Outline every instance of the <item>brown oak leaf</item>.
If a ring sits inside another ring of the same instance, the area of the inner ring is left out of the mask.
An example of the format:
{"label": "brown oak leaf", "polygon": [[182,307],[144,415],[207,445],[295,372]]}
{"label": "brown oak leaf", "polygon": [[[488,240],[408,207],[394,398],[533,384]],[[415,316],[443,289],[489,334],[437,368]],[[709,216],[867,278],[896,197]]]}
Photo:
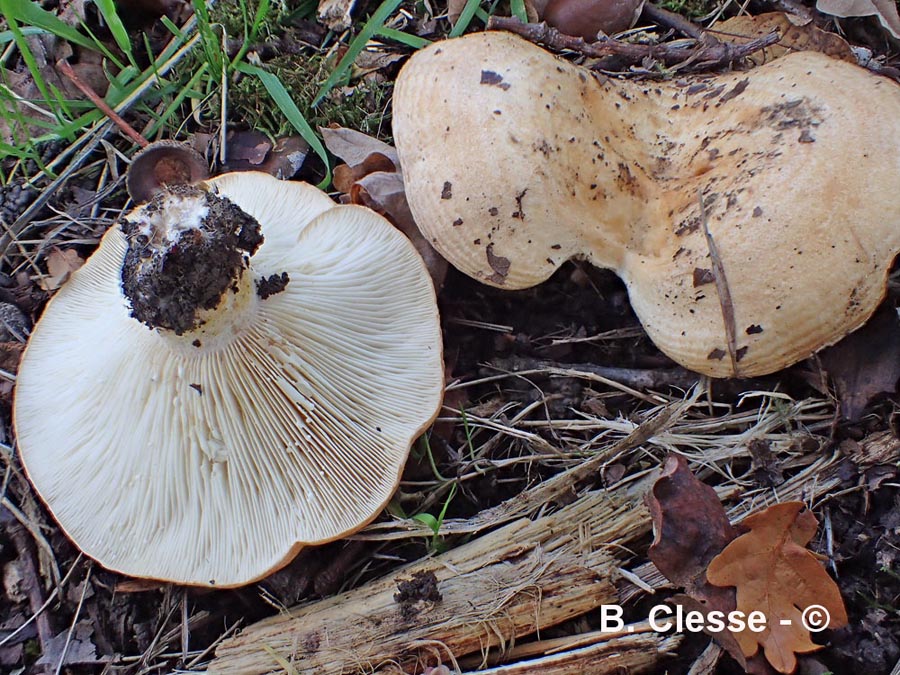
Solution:
{"label": "brown oak leaf", "polygon": [[[680,605],[687,611],[698,611],[707,616],[712,611],[726,613],[736,610],[735,590],[710,584],[705,575],[709,564],[739,533],[731,524],[715,490],[695,477],[681,455],[671,455],[666,458],[660,476],[644,499],[651,513],[655,537],[647,555],[664,576],[677,585],[683,587],[686,593],[676,595],[669,600]],[[735,659],[748,674],[767,675],[773,672],[761,657],[746,659],[741,647],[729,631],[710,632],[711,637]]]}
{"label": "brown oak leaf", "polygon": [[746,657],[751,657],[762,647],[766,658],[779,673],[792,673],[796,666],[796,654],[814,651],[822,647],[811,641],[809,631],[804,625],[803,611],[815,605],[824,608],[831,615],[826,627],[837,628],[847,624],[847,615],[839,589],[812,552],[805,547],[815,534],[818,524],[814,515],[800,502],[785,502],[748,517],[741,524],[750,531],[731,542],[710,564],[707,571],[707,578],[714,586],[736,586],[738,610],[748,614],[754,611],[762,612],[766,619],[766,628],[760,632],[753,632],[748,629],[733,634]]}

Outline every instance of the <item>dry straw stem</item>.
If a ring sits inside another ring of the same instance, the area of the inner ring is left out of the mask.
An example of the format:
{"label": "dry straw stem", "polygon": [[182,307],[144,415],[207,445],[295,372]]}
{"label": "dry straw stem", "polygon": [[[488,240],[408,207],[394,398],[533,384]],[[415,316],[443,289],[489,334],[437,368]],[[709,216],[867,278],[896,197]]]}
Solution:
{"label": "dry straw stem", "polygon": [[[657,668],[660,657],[675,652],[682,639],[683,635],[674,635],[665,637],[654,634],[636,634],[617,636],[606,635],[602,641],[586,646],[559,651],[551,650],[544,656],[477,671],[479,675],[532,675],[537,672],[543,675],[615,675],[626,673],[659,672]],[[638,631],[639,626],[628,626]]]}
{"label": "dry straw stem", "polygon": [[[526,516],[578,493],[579,484],[614,456],[607,452],[580,464],[492,510],[495,522],[507,522],[504,526],[440,556],[412,563],[388,576],[346,593],[302,606],[255,624],[219,646],[208,672],[222,674],[284,672],[287,663],[297,672],[335,673],[376,670],[395,663],[409,671],[475,654],[479,664],[489,664],[498,652],[510,653],[518,639],[589,611],[604,603],[620,603],[626,592],[631,600],[641,591],[625,583],[620,594],[612,585],[626,565],[640,565],[633,552],[640,538],[648,534],[652,525],[641,499],[656,477],[648,472],[627,478],[609,489],[589,491],[553,513],[531,520]],[[731,508],[732,519],[739,519],[776,501],[803,499],[814,502],[840,485],[838,458],[812,453],[792,455],[782,466],[793,466],[798,473],[775,490],[746,489],[734,481],[727,481],[718,489],[723,499],[740,500],[740,506]],[[677,437],[681,443],[698,442],[701,436],[675,432],[697,400],[695,395],[664,408],[611,448],[645,453],[660,439]],[[715,462],[721,465],[717,470],[727,474],[729,461],[747,456],[744,445],[695,451],[695,471]],[[441,599],[398,602],[395,598],[401,581],[432,579]],[[485,521],[481,517],[465,526],[463,520],[448,528],[454,532],[483,530]],[[773,415],[762,415],[754,429],[758,436],[770,435]],[[653,578],[650,570],[637,566],[637,577]]]}

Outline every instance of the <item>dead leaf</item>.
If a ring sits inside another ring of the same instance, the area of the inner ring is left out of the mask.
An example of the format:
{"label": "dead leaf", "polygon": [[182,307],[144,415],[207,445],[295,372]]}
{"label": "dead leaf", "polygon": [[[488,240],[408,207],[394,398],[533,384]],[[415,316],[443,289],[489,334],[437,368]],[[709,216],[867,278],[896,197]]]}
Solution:
{"label": "dead leaf", "polygon": [[797,25],[788,14],[781,12],[771,12],[753,16],[747,15],[737,16],[715,25],[715,32],[735,43],[742,44],[777,31],[781,37],[780,41],[774,45],[754,54],[752,58],[757,66],[794,51],[817,51],[832,57],[848,61],[855,64],[857,62],[847,42],[837,35],[820,29],[810,22],[803,25]]}
{"label": "dead leaf", "polygon": [[31,323],[28,317],[14,304],[0,301],[0,345],[9,341],[17,341],[20,343],[25,343],[30,335],[31,327]]}
{"label": "dead leaf", "polygon": [[447,16],[451,26],[455,26],[457,21],[464,10],[467,0],[448,0],[448,5]]}
{"label": "dead leaf", "polygon": [[816,9],[822,13],[841,18],[872,16],[876,16],[884,28],[895,38],[900,39],[900,14],[894,0],[817,0]]}
{"label": "dead leaf", "polygon": [[82,665],[97,664],[107,662],[106,658],[97,656],[96,647],[90,639],[95,629],[88,620],[77,622],[73,631],[65,630],[52,638],[44,646],[45,651],[37,661],[36,665],[56,666],[60,664],[65,665]]}
{"label": "dead leaf", "polygon": [[365,176],[356,181],[349,192],[352,203],[362,204],[387,217],[412,243],[425,263],[436,289],[441,290],[448,270],[448,263],[431,245],[423,236],[415,222],[406,198],[402,175],[398,173],[379,171]]}
{"label": "dead leaf", "polygon": [[645,499],[651,514],[655,536],[648,552],[650,559],[669,580],[690,590],[693,585],[705,585],[705,572],[709,562],[723,550],[739,533],[732,527],[714,489],[697,479],[690,470],[685,459],[679,455],[669,455],[666,459],[660,476]]}
{"label": "dead leaf", "polygon": [[239,170],[255,170],[262,164],[273,145],[267,136],[261,132],[254,130],[245,130],[237,131],[231,130],[226,137],[226,145],[227,167],[228,171]]}
{"label": "dead leaf", "polygon": [[24,589],[27,583],[24,565],[20,559],[15,559],[6,563],[2,568],[2,576],[3,588],[6,599],[15,604],[22,604],[28,601],[28,596]]}
{"label": "dead leaf", "polygon": [[336,33],[340,33],[348,29],[352,23],[351,12],[355,4],[355,0],[320,0],[317,11],[317,16],[320,22]]}
{"label": "dead leaf", "polygon": [[388,67],[406,56],[402,53],[380,50],[363,50],[357,57],[352,66],[351,77],[355,79]]}
{"label": "dead leaf", "polygon": [[900,381],[900,317],[895,309],[888,304],[878,310],[865,325],[833,346],[819,353],[819,359],[834,383],[839,401],[841,415],[852,422],[858,420],[869,401],[883,392],[894,393]]}
{"label": "dead leaf", "polygon": [[13,374],[17,373],[19,364],[25,347],[25,343],[14,341],[8,341],[6,342],[0,342],[0,369]]}
{"label": "dead leaf", "polygon": [[309,144],[299,135],[278,138],[273,144],[269,138],[260,132],[251,131],[229,132],[227,143],[227,162],[225,168],[229,171],[261,171],[283,180],[290,179],[299,171],[305,160],[309,150]]}
{"label": "dead leaf", "polygon": [[[699,481],[690,470],[685,459],[678,455],[669,455],[666,459],[661,474],[645,498],[653,522],[654,540],[648,551],[649,558],[666,578],[686,590],[688,596],[677,596],[672,599],[690,610],[731,612],[737,607],[734,590],[711,585],[705,577],[708,564],[739,534],[729,521],[722,505],[713,488]],[[710,635],[738,661],[745,670],[751,672],[743,651],[731,633],[725,631]]]}
{"label": "dead leaf", "polygon": [[711,562],[707,571],[707,581],[717,586],[735,586],[737,594],[737,609],[747,614],[759,610],[766,618],[766,628],[757,634],[747,629],[734,635],[745,656],[752,657],[762,645],[766,658],[779,673],[792,673],[796,666],[796,654],[814,651],[822,647],[811,641],[809,630],[803,626],[802,612],[813,605],[824,607],[830,614],[829,628],[837,628],[847,624],[846,610],[838,588],[817,559],[806,547],[817,530],[817,520],[802,502],[785,502],[748,517],[741,523],[751,531],[734,540]]}
{"label": "dead leaf", "polygon": [[399,171],[399,160],[395,149],[390,145],[357,131],[340,127],[320,128],[327,149],[347,163],[334,168],[334,185],[340,191],[348,195],[352,203],[364,205],[387,217],[410,240],[425,262],[435,286],[439,290],[443,284],[449,265],[420,233],[407,203],[402,175]]}
{"label": "dead leaf", "polygon": [[83,266],[84,260],[75,249],[68,249],[64,250],[57,247],[53,247],[48,254],[47,259],[48,276],[41,278],[40,283],[41,288],[46,291],[53,291],[59,288],[68,278],[71,273]]}
{"label": "dead leaf", "polygon": [[362,163],[351,167],[348,163],[336,166],[333,173],[333,184],[336,189],[344,193],[350,193],[354,183],[368,175],[377,172],[387,172],[391,173],[396,171],[396,167],[390,159],[380,152],[375,152],[365,158]]}
{"label": "dead leaf", "polygon": [[319,127],[320,131],[327,149],[347,164],[352,167],[362,164],[370,155],[378,153],[387,158],[396,170],[400,165],[399,160],[395,149],[390,145],[358,131],[341,127]]}
{"label": "dead leaf", "polygon": [[594,0],[549,0],[542,14],[542,18],[549,25],[570,36],[581,37],[589,42],[595,41],[599,35],[613,35],[631,28],[637,21],[643,9],[644,0],[608,0],[601,2]]}
{"label": "dead leaf", "polygon": [[294,176],[301,168],[308,154],[310,146],[301,136],[289,136],[277,139],[261,169],[280,179],[288,179]]}

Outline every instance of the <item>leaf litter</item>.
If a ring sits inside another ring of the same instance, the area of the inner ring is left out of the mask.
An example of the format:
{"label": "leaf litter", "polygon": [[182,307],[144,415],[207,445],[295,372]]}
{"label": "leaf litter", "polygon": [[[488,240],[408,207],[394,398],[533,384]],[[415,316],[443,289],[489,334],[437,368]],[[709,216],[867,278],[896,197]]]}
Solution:
{"label": "leaf litter", "polygon": [[366,206],[385,216],[408,237],[425,262],[437,291],[442,288],[448,269],[448,264],[419,232],[408,205],[402,176],[396,150],[388,144],[355,130],[338,127],[321,128],[325,144],[329,151],[346,163],[334,168],[334,187],[343,193],[345,201]]}
{"label": "leaf litter", "polygon": [[883,28],[895,38],[900,40],[900,16],[896,2],[892,0],[817,0],[816,6],[817,10],[823,13],[842,18],[876,16]]}
{"label": "leaf litter", "polygon": [[797,665],[796,654],[818,651],[822,646],[811,641],[810,631],[803,622],[821,607],[830,616],[822,625],[835,629],[847,625],[848,619],[839,588],[827,573],[819,559],[806,547],[817,532],[818,521],[802,502],[785,502],[771,506],[742,520],[738,528],[732,527],[715,491],[694,477],[683,458],[670,456],[647,498],[654,524],[655,539],[648,552],[649,557],[669,580],[685,589],[687,596],[673,598],[688,609],[697,609],[706,615],[713,610],[725,615],[737,609],[745,616],[761,611],[766,625],[761,632],[746,627],[741,630],[712,633],[712,637],[750,672],[768,672],[757,656],[760,646],[767,660],[778,673],[793,673]]}

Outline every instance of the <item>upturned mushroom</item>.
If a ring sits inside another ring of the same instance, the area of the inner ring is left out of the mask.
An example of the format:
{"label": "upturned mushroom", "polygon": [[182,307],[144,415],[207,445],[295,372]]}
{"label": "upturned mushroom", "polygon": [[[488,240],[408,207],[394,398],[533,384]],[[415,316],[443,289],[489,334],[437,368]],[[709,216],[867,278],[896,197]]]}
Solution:
{"label": "upturned mushroom", "polygon": [[395,490],[411,443],[434,419],[442,398],[443,374],[438,313],[429,273],[410,243],[382,217],[360,206],[338,206],[317,189],[258,173],[238,173],[164,191],[128,215],[105,235],[98,249],[51,300],[33,332],[19,370],[14,405],[16,440],[29,478],[64,531],[83,551],[106,567],[131,575],[189,584],[231,587],[257,580],[288,562],[303,545],[329,542],[356,530],[375,517]]}
{"label": "upturned mushroom", "polygon": [[564,262],[577,257],[617,272],[627,285],[634,310],[656,346],[685,367],[715,377],[762,375],[786,367],[833,343],[865,322],[883,297],[889,269],[900,248],[900,87],[857,66],[813,52],[794,53],[748,71],[664,81],[626,81],[596,76],[508,33],[484,33],[437,43],[415,54],[401,72],[395,89],[393,126],[411,211],[427,239],[457,268],[489,285],[510,289],[528,288],[545,280]]}

